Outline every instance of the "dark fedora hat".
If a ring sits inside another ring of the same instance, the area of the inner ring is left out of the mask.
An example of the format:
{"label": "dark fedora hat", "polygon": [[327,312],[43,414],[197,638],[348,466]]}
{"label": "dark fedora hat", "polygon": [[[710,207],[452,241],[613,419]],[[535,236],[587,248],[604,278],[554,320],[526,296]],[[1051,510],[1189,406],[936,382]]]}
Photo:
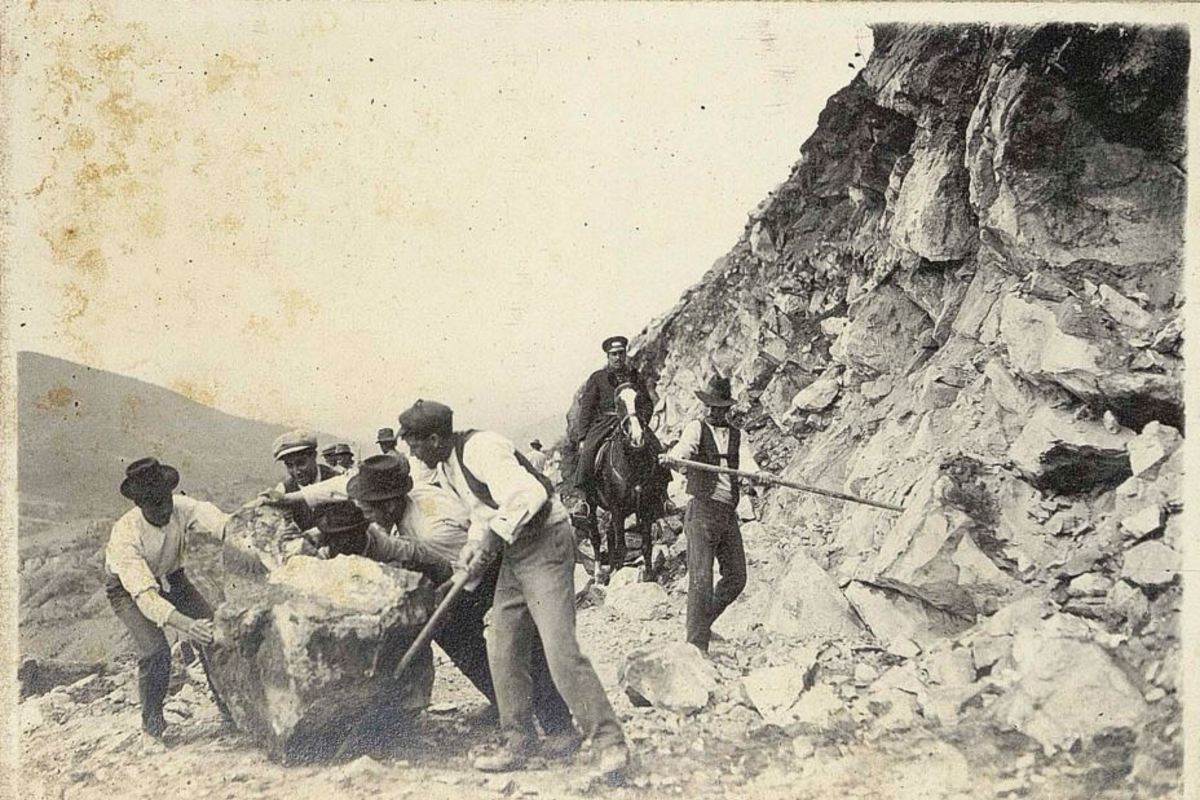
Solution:
{"label": "dark fedora hat", "polygon": [[358,472],[347,483],[347,494],[354,500],[369,502],[376,502],[405,496],[412,487],[409,464],[406,458],[398,454],[389,453],[369,457],[360,462]]}
{"label": "dark fedora hat", "polygon": [[353,503],[345,502],[340,502],[327,505],[317,520],[317,527],[322,533],[334,535],[365,529],[368,523],[364,515]]}
{"label": "dark fedora hat", "polygon": [[379,429],[376,442],[378,443],[397,443],[397,438],[395,432],[391,427],[386,427]]}
{"label": "dark fedora hat", "polygon": [[146,457],[130,463],[126,468],[126,476],[120,486],[120,493],[127,498],[137,501],[153,494],[172,491],[178,484],[180,477],[178,471],[170,465],[162,464],[154,457]]}
{"label": "dark fedora hat", "polygon": [[732,396],[730,378],[717,375],[713,376],[709,382],[707,389],[696,390],[695,395],[708,406],[727,407],[734,405],[734,400]]}

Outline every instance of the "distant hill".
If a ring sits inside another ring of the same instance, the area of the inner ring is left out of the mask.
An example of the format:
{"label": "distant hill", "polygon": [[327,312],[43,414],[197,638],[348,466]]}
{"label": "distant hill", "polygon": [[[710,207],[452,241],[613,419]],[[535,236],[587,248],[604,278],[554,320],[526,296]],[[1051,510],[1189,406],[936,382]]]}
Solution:
{"label": "distant hill", "polygon": [[[269,453],[273,439],[285,430],[282,426],[237,417],[197,403],[175,392],[131,378],[36,353],[18,353],[18,541],[21,587],[20,633],[22,653],[91,660],[108,658],[126,648],[117,641],[122,630],[103,597],[103,550],[113,520],[132,506],[117,490],[128,462],[152,454],[181,470],[180,490],[232,510],[281,478],[282,470]],[[197,542],[191,559],[202,588],[217,548]]]}
{"label": "distant hill", "polygon": [[128,462],[152,454],[179,468],[182,476],[180,490],[228,504],[239,502],[280,477],[280,469],[270,455],[271,441],[285,429],[278,425],[237,417],[197,403],[175,392],[128,377],[36,353],[23,352],[18,355],[18,489],[24,515],[58,521],[113,516],[130,506],[117,490]]}

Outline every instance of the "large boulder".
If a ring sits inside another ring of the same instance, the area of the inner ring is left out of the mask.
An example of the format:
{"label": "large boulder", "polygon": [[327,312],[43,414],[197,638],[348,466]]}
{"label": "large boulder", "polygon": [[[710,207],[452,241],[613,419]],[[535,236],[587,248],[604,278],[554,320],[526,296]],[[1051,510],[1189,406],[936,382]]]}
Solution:
{"label": "large boulder", "polygon": [[792,664],[761,668],[752,671],[741,680],[741,688],[744,695],[761,715],[766,723],[783,727],[799,720],[799,716],[791,711],[806,689],[811,688],[817,664],[817,652],[815,647],[797,648],[792,654]]}
{"label": "large boulder", "polygon": [[1069,748],[1078,740],[1087,745],[1098,735],[1114,728],[1138,729],[1148,709],[1142,695],[1113,658],[1101,646],[1083,637],[1077,623],[1052,617],[1037,626],[1015,632],[1008,667],[1012,672],[1003,679],[1012,687],[992,705],[990,712],[998,721],[1027,735],[1039,742],[1047,753]]}
{"label": "large boulder", "polygon": [[216,641],[211,650],[212,680],[239,728],[252,734],[273,757],[290,763],[332,757],[349,735],[394,736],[413,715],[428,704],[433,680],[432,652],[426,646],[406,674],[395,680],[392,672],[433,611],[433,585],[416,573],[352,555],[323,560],[305,554],[281,559],[280,536],[291,530],[287,518],[268,506],[250,506],[237,511],[226,528],[224,601],[215,612]]}
{"label": "large boulder", "polygon": [[852,581],[845,590],[845,596],[869,629],[885,646],[903,640],[910,640],[924,647],[965,630],[973,624],[974,618],[941,608],[922,598],[890,588],[859,581]]}
{"label": "large boulder", "polygon": [[932,327],[932,319],[897,287],[887,284],[874,290],[854,308],[851,320],[831,347],[831,356],[837,361],[848,366],[862,368],[877,374],[900,372],[914,358],[921,349],[917,342],[921,331]]}
{"label": "large boulder", "polygon": [[718,684],[718,675],[715,668],[696,647],[688,643],[677,641],[638,648],[628,653],[618,672],[618,681],[633,703],[640,706],[651,705],[684,714],[695,713],[707,705]]}
{"label": "large boulder", "polygon": [[1039,487],[1066,493],[1080,493],[1100,484],[1116,484],[1130,475],[1129,456],[1125,448],[1134,435],[1128,431],[1110,432],[1100,423],[1078,418],[1066,411],[1042,406],[1032,416],[1013,445],[1010,454],[1015,465],[1030,482]]}
{"label": "large boulder", "polygon": [[775,582],[772,588],[764,622],[767,629],[782,635],[804,639],[835,639],[855,636],[862,631],[862,624],[834,580],[810,557],[802,551],[797,551],[789,560],[784,572]]}

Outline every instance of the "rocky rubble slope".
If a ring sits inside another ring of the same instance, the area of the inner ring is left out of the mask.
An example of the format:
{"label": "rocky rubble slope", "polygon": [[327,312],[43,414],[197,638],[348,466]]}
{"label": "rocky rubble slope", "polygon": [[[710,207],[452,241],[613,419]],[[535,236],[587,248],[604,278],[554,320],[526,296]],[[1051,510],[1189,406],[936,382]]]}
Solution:
{"label": "rocky rubble slope", "polygon": [[[790,175],[751,214],[739,242],[668,312],[634,341],[634,362],[657,386],[656,428],[667,442],[700,407],[693,393],[715,371],[732,376],[740,416],[764,464],[788,478],[904,505],[901,515],[780,489],[769,492],[747,546],[761,553],[746,594],[722,623],[727,636],[763,645],[841,642],[856,630],[886,658],[880,680],[888,687],[870,714],[914,713],[951,731],[969,718],[985,721],[1000,735],[1020,735],[1046,754],[1091,754],[1150,797],[1178,781],[1181,756],[1179,666],[1182,398],[1181,328],[1187,35],[1178,28],[1080,25],[1028,27],[883,25],[875,27],[875,50],[864,71],[830,100]],[[824,689],[817,673],[777,713]]]}

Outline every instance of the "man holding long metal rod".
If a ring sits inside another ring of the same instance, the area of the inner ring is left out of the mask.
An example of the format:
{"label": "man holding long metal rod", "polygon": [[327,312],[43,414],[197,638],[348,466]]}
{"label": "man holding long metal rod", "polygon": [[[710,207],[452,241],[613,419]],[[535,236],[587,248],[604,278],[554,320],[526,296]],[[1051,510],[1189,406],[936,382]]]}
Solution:
{"label": "man holding long metal rod", "polygon": [[[746,559],[736,510],[741,490],[738,478],[730,474],[691,469],[687,471],[687,492],[691,497],[685,514],[684,529],[688,544],[688,599],[686,621],[687,641],[707,654],[713,621],[742,593],[746,583]],[[708,407],[705,419],[694,420],[685,427],[677,444],[659,460],[670,467],[672,460],[682,459],[758,473],[759,469],[742,431],[728,423],[728,410],[734,404],[729,378],[714,376],[707,390],[696,390],[696,396]],[[713,586],[713,559],[720,567],[721,579]]]}

